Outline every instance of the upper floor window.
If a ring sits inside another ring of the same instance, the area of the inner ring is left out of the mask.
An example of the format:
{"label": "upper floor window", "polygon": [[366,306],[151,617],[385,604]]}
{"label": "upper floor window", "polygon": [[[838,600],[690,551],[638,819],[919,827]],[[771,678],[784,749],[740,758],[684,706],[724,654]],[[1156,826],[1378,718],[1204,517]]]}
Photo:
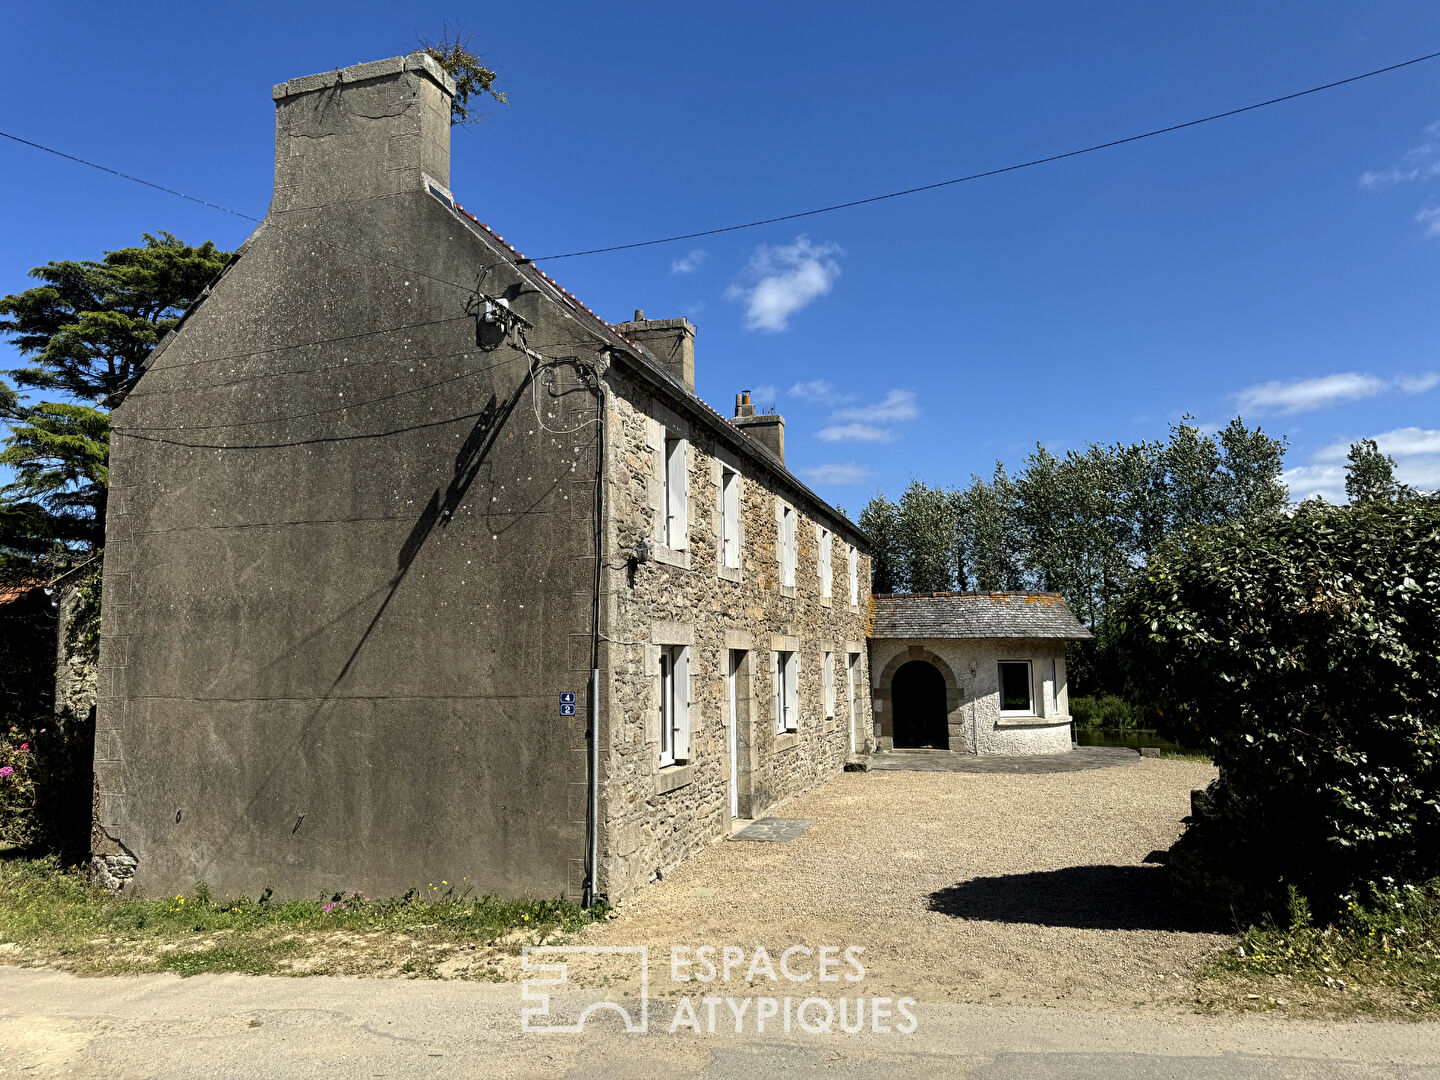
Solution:
{"label": "upper floor window", "polygon": [[686,440],[667,431],[663,444],[663,513],[662,538],[667,547],[681,549],[687,546],[688,520],[688,507],[686,453]]}
{"label": "upper floor window", "polygon": [[821,587],[821,597],[828,597],[832,595],[833,582],[832,559],[832,534],[829,530],[822,527],[819,534],[819,545],[818,564]]}
{"label": "upper floor window", "polygon": [[660,736],[659,765],[663,767],[687,761],[690,755],[690,699],[689,647],[672,645],[661,647],[659,668],[660,692]]}
{"label": "upper floor window", "polygon": [[779,522],[779,545],[781,584],[786,587],[794,587],[796,582],[796,512],[791,506],[782,506]]}
{"label": "upper floor window", "polygon": [[850,544],[848,552],[848,574],[851,606],[859,604],[859,586],[858,573],[859,569],[857,548]]}
{"label": "upper floor window", "polygon": [[740,544],[739,535],[740,513],[740,477],[737,471],[722,466],[721,477],[721,543],[722,565],[731,569],[740,567]]}
{"label": "upper floor window", "polygon": [[1033,693],[1032,666],[1030,661],[1002,661],[998,663],[999,673],[1000,709],[1002,715],[1035,715]]}

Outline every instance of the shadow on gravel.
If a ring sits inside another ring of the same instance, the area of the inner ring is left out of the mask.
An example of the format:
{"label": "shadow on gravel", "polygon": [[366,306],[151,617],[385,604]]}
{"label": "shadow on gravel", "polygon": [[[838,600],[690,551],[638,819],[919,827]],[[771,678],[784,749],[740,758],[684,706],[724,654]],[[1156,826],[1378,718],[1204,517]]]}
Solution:
{"label": "shadow on gravel", "polygon": [[1167,871],[1161,866],[1089,865],[1063,868],[1059,870],[974,878],[930,894],[930,909],[955,918],[1087,929],[1183,931],[1187,932],[1226,932],[1231,928],[1217,916],[1189,910],[1173,900]]}

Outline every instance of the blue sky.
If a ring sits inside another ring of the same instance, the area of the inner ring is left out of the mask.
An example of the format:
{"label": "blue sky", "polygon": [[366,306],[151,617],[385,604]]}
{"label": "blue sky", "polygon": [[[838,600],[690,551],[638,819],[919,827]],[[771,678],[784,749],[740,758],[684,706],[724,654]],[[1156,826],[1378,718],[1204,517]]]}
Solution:
{"label": "blue sky", "polygon": [[[877,489],[896,495],[912,475],[946,485],[1021,459],[1039,440],[1054,449],[1159,436],[1185,412],[1214,425],[1237,413],[1289,438],[1292,493],[1336,495],[1348,441],[1378,435],[1411,483],[1440,488],[1440,302],[1440,60],[1274,108],[1087,157],[834,214],[677,245],[548,263],[546,269],[607,319],[684,314],[697,324],[697,389],[724,412],[739,389],[754,389],[786,415],[789,464],[852,513]],[[631,241],[769,216],[1005,165],[1230,108],[1440,49],[1440,6],[1423,0],[1188,4],[1019,2],[800,5],[735,1],[723,5],[546,3],[466,8],[451,4],[25,5],[8,12],[1,48],[5,130],[258,216],[270,200],[273,160],[273,82],[406,51],[458,16],[474,34],[513,102],[454,135],[452,181],[458,200],[530,256]],[[0,140],[0,291],[23,289],[26,269],[52,258],[93,257],[158,229],[234,247],[250,223]]]}

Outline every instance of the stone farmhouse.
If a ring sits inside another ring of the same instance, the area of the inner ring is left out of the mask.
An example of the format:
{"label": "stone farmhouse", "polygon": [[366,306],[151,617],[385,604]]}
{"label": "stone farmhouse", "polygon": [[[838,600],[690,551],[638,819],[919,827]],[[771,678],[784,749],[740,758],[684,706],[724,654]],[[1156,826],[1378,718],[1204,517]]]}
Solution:
{"label": "stone farmhouse", "polygon": [[1087,635],[1054,595],[872,597],[866,536],[786,469],[783,418],[757,412],[745,392],[725,418],[695,395],[695,327],[682,318],[606,323],[455,201],[448,174],[452,80],[419,52],[277,85],[275,189],[268,215],[177,328],[160,343],[114,416],[95,753],[94,867],[106,884],[159,895],[206,882],[219,894],[312,895],[344,886],[383,896],[441,879],[500,894],[623,898],[747,820],[838,775],[854,752],[915,748],[973,752],[1054,752],[1070,748],[1063,642]]}
{"label": "stone farmhouse", "polygon": [[202,879],[220,894],[312,895],[341,885],[387,896],[441,878],[504,894],[624,896],[764,809],[834,777],[872,731],[864,635],[870,567],[865,535],[785,468],[784,423],[738,396],[734,417],[722,417],[694,394],[695,328],[682,318],[607,324],[455,202],[448,173],[452,82],[425,54],[414,54],[277,85],[276,180],[270,212],[179,327],[160,344],[115,416],[97,725],[95,863],[103,880],[153,894],[186,890]]}

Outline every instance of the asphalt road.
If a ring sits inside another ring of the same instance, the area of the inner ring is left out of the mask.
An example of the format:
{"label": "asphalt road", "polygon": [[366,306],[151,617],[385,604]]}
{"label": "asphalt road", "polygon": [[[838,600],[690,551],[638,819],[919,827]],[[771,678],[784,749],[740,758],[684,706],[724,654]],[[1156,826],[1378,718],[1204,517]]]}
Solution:
{"label": "asphalt road", "polygon": [[[79,978],[49,971],[0,967],[0,1076],[141,1077],[610,1077],[691,1076],[739,1078],[974,1077],[990,1080],[1183,1077],[1189,1080],[1246,1080],[1251,1077],[1440,1077],[1440,1024],[1324,1024],[1251,1018],[1217,1019],[1143,1011],[1113,1013],[919,1003],[913,1033],[807,1034],[771,1019],[764,1035],[754,1032],[752,1012],[744,1016],[745,1033],[737,1037],[722,1005],[716,1034],[668,1031],[675,1001],[651,1002],[648,1035],[625,1034],[615,1015],[593,1016],[582,1034],[522,1032],[520,988],[514,984],[236,976]],[[578,1002],[557,993],[551,1011],[574,1016]],[[709,1026],[697,994],[697,1023]]]}

